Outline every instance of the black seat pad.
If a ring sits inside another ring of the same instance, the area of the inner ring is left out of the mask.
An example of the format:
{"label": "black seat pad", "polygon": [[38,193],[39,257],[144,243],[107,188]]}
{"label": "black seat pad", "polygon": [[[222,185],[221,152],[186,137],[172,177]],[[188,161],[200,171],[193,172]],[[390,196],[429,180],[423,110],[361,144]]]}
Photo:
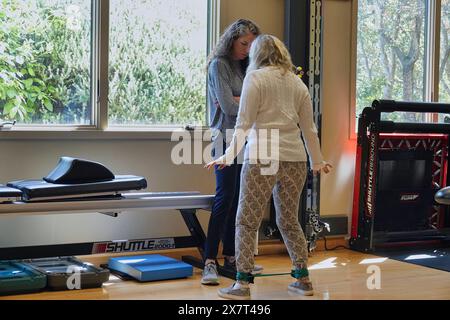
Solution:
{"label": "black seat pad", "polygon": [[145,178],[131,175],[117,175],[114,180],[89,183],[75,184],[59,184],[49,183],[43,180],[30,180],[14,181],[7,184],[7,187],[19,189],[23,194],[22,196],[24,201],[39,200],[39,198],[48,198],[80,195],[80,197],[89,197],[90,194],[103,193],[111,193],[123,191],[138,190],[145,189],[147,186],[147,182]]}
{"label": "black seat pad", "polygon": [[23,192],[19,190],[14,188],[8,187],[5,186],[0,184],[0,198],[14,197],[19,198],[21,197],[22,193]]}

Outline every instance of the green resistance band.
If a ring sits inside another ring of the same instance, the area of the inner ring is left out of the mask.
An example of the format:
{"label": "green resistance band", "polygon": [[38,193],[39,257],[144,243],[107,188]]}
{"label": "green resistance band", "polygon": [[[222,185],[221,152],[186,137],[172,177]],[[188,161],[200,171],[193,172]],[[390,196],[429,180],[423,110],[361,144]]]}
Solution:
{"label": "green resistance band", "polygon": [[293,278],[298,279],[309,276],[309,273],[307,269],[296,269],[298,270],[293,270],[289,273],[283,273],[263,274],[258,274],[254,275],[250,273],[245,273],[237,272],[236,276],[236,280],[241,281],[249,282],[250,283],[254,283],[254,278],[257,277],[265,277],[276,276],[287,275],[291,275]]}

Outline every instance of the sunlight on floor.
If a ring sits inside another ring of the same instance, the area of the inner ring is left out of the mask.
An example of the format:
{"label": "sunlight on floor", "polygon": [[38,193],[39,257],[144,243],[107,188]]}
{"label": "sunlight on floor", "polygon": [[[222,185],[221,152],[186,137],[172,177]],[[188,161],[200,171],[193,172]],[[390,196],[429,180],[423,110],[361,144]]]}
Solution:
{"label": "sunlight on floor", "polygon": [[366,259],[362,260],[359,264],[371,264],[382,263],[389,259],[388,258],[382,257],[380,258],[376,258]]}
{"label": "sunlight on floor", "polygon": [[337,257],[332,257],[330,258],[313,265],[308,268],[310,270],[327,269],[336,268],[336,264],[335,259],[336,261]]}

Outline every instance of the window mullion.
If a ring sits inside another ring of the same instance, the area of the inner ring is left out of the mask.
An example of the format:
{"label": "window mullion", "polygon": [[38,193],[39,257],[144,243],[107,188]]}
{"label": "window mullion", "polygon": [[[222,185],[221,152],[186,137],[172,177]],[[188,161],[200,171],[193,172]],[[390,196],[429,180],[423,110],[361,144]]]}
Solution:
{"label": "window mullion", "polygon": [[[209,55],[213,49],[217,42],[220,36],[220,10],[221,0],[208,0],[208,25],[207,48],[207,55]],[[210,112],[208,105],[206,105],[205,120],[205,124],[209,124]],[[205,95],[208,96],[208,91],[206,79],[205,80]]]}
{"label": "window mullion", "polygon": [[439,78],[439,74],[440,40],[440,20],[441,0],[428,0],[427,15],[426,49],[426,59],[425,64],[426,68],[425,75],[425,84],[424,101],[438,101],[439,96],[438,92]]}
{"label": "window mullion", "polygon": [[91,31],[91,82],[91,125],[97,128],[98,126],[97,120],[98,118],[99,96],[99,38],[100,22],[99,14],[100,16],[99,0],[92,0],[91,4],[92,8]]}
{"label": "window mullion", "polygon": [[423,100],[428,102],[432,100],[433,90],[432,81],[434,77],[433,75],[434,71],[433,64],[434,66],[434,46],[435,34],[434,36],[435,29],[433,25],[435,20],[435,0],[430,0],[425,3],[426,8],[425,19],[425,40],[424,71],[424,91]]}
{"label": "window mullion", "polygon": [[220,0],[208,0],[208,25],[209,23],[208,30],[209,30],[208,35],[208,44],[207,51],[208,55],[211,52],[218,40],[220,35]]}
{"label": "window mullion", "polygon": [[440,79],[439,75],[440,61],[440,56],[441,46],[440,42],[441,26],[441,0],[435,0],[435,10],[434,33],[435,38],[434,43],[434,61],[433,70],[434,68],[433,77],[433,89],[432,102],[439,102],[439,87]]}
{"label": "window mullion", "polygon": [[109,16],[110,0],[94,0],[98,3],[97,26],[97,42],[98,50],[96,54],[97,58],[97,73],[98,77],[96,86],[98,94],[96,101],[97,103],[95,110],[96,114],[95,121],[97,128],[101,130],[106,130],[108,127],[108,107],[109,85],[108,79],[109,75],[108,73],[109,55]]}

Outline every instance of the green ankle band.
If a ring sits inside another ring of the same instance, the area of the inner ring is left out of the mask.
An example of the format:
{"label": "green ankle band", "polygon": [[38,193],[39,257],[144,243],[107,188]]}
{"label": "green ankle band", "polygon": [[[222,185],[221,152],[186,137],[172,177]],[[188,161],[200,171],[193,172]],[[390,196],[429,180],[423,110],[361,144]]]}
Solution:
{"label": "green ankle band", "polygon": [[237,272],[236,275],[236,280],[241,281],[243,281],[254,284],[254,276],[250,273],[245,273]]}
{"label": "green ankle band", "polygon": [[300,269],[292,270],[291,275],[293,278],[298,279],[305,277],[308,277],[309,275],[308,269],[304,268],[302,269]]}

